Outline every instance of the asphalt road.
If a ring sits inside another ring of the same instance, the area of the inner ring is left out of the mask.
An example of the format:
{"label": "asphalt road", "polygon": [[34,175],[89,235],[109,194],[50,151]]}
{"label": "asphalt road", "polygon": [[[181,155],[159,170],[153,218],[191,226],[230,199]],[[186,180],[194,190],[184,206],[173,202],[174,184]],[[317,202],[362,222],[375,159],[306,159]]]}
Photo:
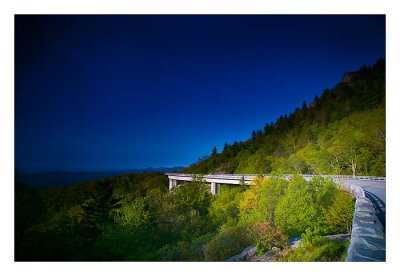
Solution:
{"label": "asphalt road", "polygon": [[368,192],[376,196],[386,204],[386,181],[373,181],[369,180],[345,179],[344,182],[358,186],[362,188],[363,188],[363,190]]}

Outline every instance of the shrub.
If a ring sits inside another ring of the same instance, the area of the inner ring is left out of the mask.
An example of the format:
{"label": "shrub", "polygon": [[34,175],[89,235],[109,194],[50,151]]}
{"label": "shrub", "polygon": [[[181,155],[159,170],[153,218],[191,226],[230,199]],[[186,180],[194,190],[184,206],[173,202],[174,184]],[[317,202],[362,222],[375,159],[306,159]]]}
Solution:
{"label": "shrub", "polygon": [[302,176],[294,175],[290,181],[285,194],[278,204],[275,214],[275,223],[281,227],[288,236],[300,236],[306,229],[311,228],[309,229],[319,228],[323,217],[318,211],[313,201],[313,197],[308,188],[308,185]]}
{"label": "shrub", "polygon": [[316,237],[315,240],[310,242],[306,244],[301,243],[298,248],[295,249],[280,258],[279,261],[295,261],[300,262],[323,261],[344,261],[346,256],[348,245],[349,247],[349,241],[343,241],[335,240],[333,241],[327,240],[321,237]]}
{"label": "shrub", "polygon": [[259,222],[254,224],[250,228],[250,232],[255,242],[256,248],[259,254],[263,253],[272,249],[272,247],[277,247],[281,249],[287,245],[287,236],[283,234],[283,232],[280,227],[273,225],[269,223],[263,223]]}
{"label": "shrub", "polygon": [[344,191],[340,191],[335,198],[334,202],[329,209],[326,215],[326,219],[329,230],[333,233],[351,233],[352,225],[352,219],[354,211],[354,200],[352,196],[348,193]]}
{"label": "shrub", "polygon": [[131,228],[135,228],[139,227],[148,220],[149,216],[148,212],[145,211],[145,198],[139,197],[134,200],[130,202],[123,201],[121,208],[115,211],[114,219],[119,225],[123,226],[127,226]]}
{"label": "shrub", "polygon": [[195,239],[188,241],[180,241],[174,244],[167,245],[163,247],[158,251],[160,261],[203,261],[205,258],[205,247],[208,241],[213,237],[213,233],[208,233]]}
{"label": "shrub", "polygon": [[209,216],[211,221],[215,227],[219,227],[226,224],[231,225],[236,225],[239,212],[238,206],[242,195],[238,187],[223,187],[225,188],[220,195],[214,196],[211,204],[209,210]]}
{"label": "shrub", "polygon": [[205,248],[205,261],[222,261],[236,254],[240,253],[243,249],[251,244],[251,241],[249,237],[248,232],[246,227],[230,227],[222,228],[217,235],[208,242]]}
{"label": "shrub", "polygon": [[284,194],[288,184],[286,180],[281,178],[273,177],[266,178],[258,178],[254,181],[254,185],[244,193],[243,198],[240,203],[239,207],[240,211],[240,220],[242,224],[252,224],[258,222],[268,222],[273,223],[275,211],[277,204]]}

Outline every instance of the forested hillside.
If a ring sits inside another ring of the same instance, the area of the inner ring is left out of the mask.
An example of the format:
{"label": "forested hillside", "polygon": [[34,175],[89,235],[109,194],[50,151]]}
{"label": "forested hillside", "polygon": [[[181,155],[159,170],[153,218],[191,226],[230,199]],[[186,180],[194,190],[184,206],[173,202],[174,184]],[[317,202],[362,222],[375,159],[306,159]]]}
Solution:
{"label": "forested hillside", "polygon": [[175,190],[168,192],[166,177],[160,173],[139,173],[134,175],[117,176],[68,187],[34,190],[28,189],[20,183],[16,183],[16,197],[15,252],[17,261],[150,261],[220,261],[240,252],[244,248],[252,244],[256,245],[259,253],[267,251],[274,247],[284,250],[288,245],[288,238],[301,236],[305,239],[304,250],[319,252],[311,257],[299,258],[299,253],[285,254],[286,260],[342,260],[346,249],[346,244],[321,240],[321,235],[351,232],[351,222],[354,203],[352,197],[339,189],[329,180],[318,177],[307,183],[301,176],[295,176],[289,181],[279,178],[257,179],[251,188],[223,186],[220,195],[211,195],[209,191],[210,187],[200,179],[193,182],[183,183]]}
{"label": "forested hillside", "polygon": [[373,175],[385,176],[385,61],[380,58],[374,66],[363,66],[357,71],[344,74],[343,80],[331,89],[326,89],[320,97],[316,96],[313,102],[308,105],[304,102],[301,108],[296,108],[290,115],[282,115],[273,123],[267,123],[262,130],[254,130],[250,139],[243,142],[236,142],[231,145],[226,144],[220,153],[214,148],[210,156],[188,167],[184,172],[199,173],[258,173],[267,174],[272,172],[281,173],[334,174]]}

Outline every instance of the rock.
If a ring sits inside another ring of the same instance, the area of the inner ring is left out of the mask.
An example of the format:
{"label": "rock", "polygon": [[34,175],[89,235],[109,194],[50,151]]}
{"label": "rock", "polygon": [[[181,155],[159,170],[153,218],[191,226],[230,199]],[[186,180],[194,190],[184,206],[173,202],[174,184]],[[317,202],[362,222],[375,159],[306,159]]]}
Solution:
{"label": "rock", "polygon": [[256,248],[253,246],[247,246],[242,252],[227,259],[225,261],[229,262],[242,261],[247,261],[249,257],[256,255]]}

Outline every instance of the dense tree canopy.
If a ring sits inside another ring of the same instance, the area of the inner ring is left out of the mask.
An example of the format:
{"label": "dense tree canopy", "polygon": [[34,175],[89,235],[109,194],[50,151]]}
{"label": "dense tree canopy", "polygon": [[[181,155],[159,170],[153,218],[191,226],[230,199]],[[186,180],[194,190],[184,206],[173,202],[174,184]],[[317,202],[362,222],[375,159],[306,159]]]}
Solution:
{"label": "dense tree canopy", "polygon": [[381,59],[374,65],[369,67],[363,66],[357,71],[346,74],[351,81],[345,80],[337,85],[332,89],[326,89],[320,97],[316,96],[313,102],[308,105],[304,102],[301,108],[296,108],[291,114],[280,116],[275,123],[267,123],[262,130],[254,130],[249,140],[242,142],[236,142],[231,145],[225,144],[223,151],[218,154],[214,151],[212,155],[188,167],[185,171],[195,173],[211,173],[215,172],[236,173],[296,173],[329,174],[375,175],[382,176],[386,175],[385,168],[385,61]]}
{"label": "dense tree canopy", "polygon": [[[308,231],[316,235],[336,233],[345,233],[351,230],[351,219],[354,205],[352,197],[339,191],[329,179],[315,178],[307,183],[301,176],[295,176],[289,181],[279,177],[258,177],[250,188],[222,186],[221,195],[211,195],[209,186],[199,178],[192,182],[184,183],[167,193],[162,185],[157,187],[149,185],[162,174],[153,173],[121,176],[87,183],[82,185],[38,191],[34,192],[35,201],[23,201],[26,196],[22,191],[17,201],[18,206],[17,212],[21,212],[22,205],[43,206],[51,204],[53,195],[60,193],[68,195],[59,206],[48,209],[31,209],[32,214],[40,214],[36,220],[26,220],[25,224],[19,223],[17,230],[16,256],[18,260],[184,260],[224,260],[250,244],[255,244],[260,253],[275,247],[284,248],[287,244],[288,237],[299,236]],[[148,187],[144,195],[123,191],[125,185],[134,186],[144,185]]]}

